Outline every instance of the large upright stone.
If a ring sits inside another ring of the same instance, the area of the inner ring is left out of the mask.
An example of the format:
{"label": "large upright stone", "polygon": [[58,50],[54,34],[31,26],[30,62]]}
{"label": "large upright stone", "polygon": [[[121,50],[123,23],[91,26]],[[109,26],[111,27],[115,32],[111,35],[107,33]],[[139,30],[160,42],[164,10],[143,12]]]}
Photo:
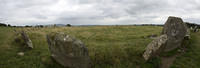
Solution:
{"label": "large upright stone", "polygon": [[166,52],[170,51],[175,49],[181,45],[183,41],[185,36],[186,36],[187,32],[187,27],[185,23],[183,23],[182,19],[177,17],[173,17],[172,16],[168,17],[168,19],[165,24],[163,30],[162,34],[166,34],[168,38],[166,46],[164,50]]}
{"label": "large upright stone", "polygon": [[33,47],[32,41],[30,39],[27,34],[23,31],[21,33],[22,40],[23,39],[26,46],[27,47],[32,49]]}
{"label": "large upright stone", "polygon": [[145,60],[149,60],[151,58],[156,56],[160,53],[161,53],[165,46],[168,38],[167,39],[167,35],[161,35],[161,36],[157,38],[147,45],[146,49],[143,55],[143,56]]}
{"label": "large upright stone", "polygon": [[90,68],[90,59],[89,57],[87,48],[85,46],[81,41],[69,36],[70,35],[67,35],[63,33],[51,33],[47,35],[47,40],[49,45],[49,49],[51,53],[51,55],[55,60],[56,61],[62,65],[66,67],[73,68]]}

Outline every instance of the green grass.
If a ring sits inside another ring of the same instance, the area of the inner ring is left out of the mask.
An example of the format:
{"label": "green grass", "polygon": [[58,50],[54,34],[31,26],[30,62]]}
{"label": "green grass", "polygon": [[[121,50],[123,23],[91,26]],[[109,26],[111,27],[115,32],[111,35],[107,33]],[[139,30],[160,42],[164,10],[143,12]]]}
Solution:
{"label": "green grass", "polygon": [[172,68],[199,68],[200,66],[200,32],[196,33],[192,33],[191,36],[190,44],[191,45],[187,46],[187,49],[185,53],[178,57],[177,58],[174,63],[171,67]]}
{"label": "green grass", "polygon": [[[142,57],[142,53],[144,52],[145,48],[153,39],[147,38],[148,35],[155,34],[160,35],[161,31],[162,31],[162,27],[156,26],[91,26],[89,27],[67,27],[45,28],[16,28],[0,27],[0,68],[63,68],[62,66],[56,63],[51,60],[50,55],[50,53],[48,49],[48,45],[46,39],[46,35],[51,32],[64,32],[81,40],[84,42],[89,51],[89,55],[91,59],[93,68],[135,68],[139,66],[142,68],[155,68],[157,64],[156,65],[157,60],[154,60],[146,63]],[[193,42],[190,47],[191,51],[185,52],[186,56],[189,55],[187,54],[192,55],[192,56],[185,57],[184,55],[177,59],[173,67],[178,68],[186,68],[190,66],[191,65],[185,63],[188,57],[188,60],[199,60],[200,52],[200,46],[197,45],[200,43],[199,41],[197,41],[199,37],[197,33],[193,34],[192,35],[192,39],[191,41]],[[27,31],[28,34],[33,43],[34,49],[26,51],[24,56],[18,56],[17,53],[23,51],[24,51],[21,45],[19,42],[15,42],[14,38],[18,37],[14,31],[14,29],[18,30],[19,31],[23,29],[23,30]],[[198,64],[200,61],[193,61],[197,63],[195,64],[188,61],[187,62],[199,68]],[[184,65],[186,66],[181,66]]]}

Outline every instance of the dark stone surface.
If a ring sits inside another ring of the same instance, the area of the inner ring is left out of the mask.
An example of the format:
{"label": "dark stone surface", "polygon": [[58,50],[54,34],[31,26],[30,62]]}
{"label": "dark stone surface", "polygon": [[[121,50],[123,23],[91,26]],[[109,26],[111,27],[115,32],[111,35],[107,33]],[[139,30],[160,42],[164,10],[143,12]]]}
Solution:
{"label": "dark stone surface", "polygon": [[165,24],[163,30],[162,34],[166,34],[168,38],[166,46],[164,51],[167,52],[175,49],[180,46],[181,46],[181,45],[183,41],[185,36],[186,36],[187,32],[187,27],[185,23],[183,23],[182,19],[177,17],[173,17],[171,16],[169,17],[168,18],[168,19]]}
{"label": "dark stone surface", "polygon": [[168,38],[167,39],[167,35],[161,35],[161,36],[157,38],[150,43],[148,45],[146,48],[146,49],[143,55],[144,59],[147,60],[151,59],[151,58],[156,56],[160,53],[161,53],[165,46]]}
{"label": "dark stone surface", "polygon": [[47,35],[47,40],[49,45],[49,49],[51,53],[51,55],[57,62],[66,67],[73,68],[91,68],[89,54],[88,55],[88,50],[85,46],[81,41],[74,38],[75,37],[70,37],[69,35],[62,33],[51,33]]}
{"label": "dark stone surface", "polygon": [[33,48],[33,46],[32,42],[28,36],[23,30],[21,33],[22,40],[23,39],[26,46],[27,47],[31,49]]}

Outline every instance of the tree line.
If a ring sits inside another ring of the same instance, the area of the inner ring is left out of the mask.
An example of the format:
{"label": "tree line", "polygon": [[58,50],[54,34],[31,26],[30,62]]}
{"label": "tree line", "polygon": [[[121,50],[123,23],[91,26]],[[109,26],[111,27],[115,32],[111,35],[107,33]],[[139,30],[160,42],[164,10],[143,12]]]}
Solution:
{"label": "tree line", "polygon": [[7,27],[11,27],[11,25],[9,24],[0,23],[0,26]]}
{"label": "tree line", "polygon": [[[53,25],[37,25],[33,26],[31,25],[19,26],[13,26],[9,24],[1,23],[0,22],[0,27],[42,27],[40,28],[45,27],[57,27],[60,26],[55,24]],[[61,26],[71,27],[73,25],[69,24],[64,25],[64,24]]]}

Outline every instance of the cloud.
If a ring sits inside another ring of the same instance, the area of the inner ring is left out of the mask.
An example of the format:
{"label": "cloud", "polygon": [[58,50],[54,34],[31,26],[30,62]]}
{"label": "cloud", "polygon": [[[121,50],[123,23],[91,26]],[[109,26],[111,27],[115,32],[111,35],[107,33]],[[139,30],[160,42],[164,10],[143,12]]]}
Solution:
{"label": "cloud", "polygon": [[185,22],[186,21],[192,22],[200,24],[200,20],[197,18],[200,18],[200,1],[198,0],[0,0],[0,18],[6,19],[6,20],[9,24],[18,25],[27,25],[48,24],[63,24],[84,25],[105,25],[126,24],[164,24],[168,16],[177,16],[183,18]]}

